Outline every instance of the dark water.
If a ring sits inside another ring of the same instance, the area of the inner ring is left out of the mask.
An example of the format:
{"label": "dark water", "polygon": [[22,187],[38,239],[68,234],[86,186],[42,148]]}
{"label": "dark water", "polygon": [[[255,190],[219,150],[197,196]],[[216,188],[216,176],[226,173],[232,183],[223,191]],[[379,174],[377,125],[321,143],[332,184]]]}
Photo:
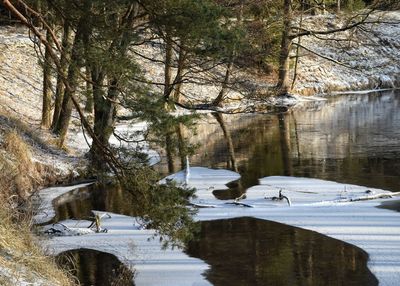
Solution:
{"label": "dark water", "polygon": [[387,209],[395,211],[400,212],[400,200],[397,200],[393,201],[384,202],[378,207],[380,208]]}
{"label": "dark water", "polygon": [[[197,136],[183,134],[199,144],[199,148],[191,159],[191,165],[207,166],[214,168],[226,168],[239,171],[242,177],[239,181],[231,184],[229,191],[214,191],[217,197],[223,199],[236,197],[246,189],[257,184],[259,178],[274,175],[304,176],[385,189],[400,192],[400,92],[385,92],[362,95],[349,95],[330,98],[326,101],[304,104],[287,113],[271,115],[233,116],[222,115],[200,120]],[[199,240],[190,244],[188,252],[212,265],[211,270],[204,275],[216,285],[377,285],[376,280],[366,267],[367,256],[358,248],[319,234],[273,223],[246,218],[203,222]],[[76,218],[88,218],[92,209],[114,212],[129,215],[133,214],[130,195],[120,189],[109,186],[97,186],[82,190],[82,195],[77,199],[68,200],[57,206],[57,219]],[[165,158],[157,167],[162,172],[167,173],[169,169],[180,170],[180,158],[176,158],[168,163]]]}
{"label": "dark water", "polygon": [[[349,95],[330,98],[326,101],[304,104],[285,114],[249,116],[232,119],[224,114],[226,125],[233,143],[234,157],[229,147],[229,139],[218,129],[211,133],[199,132],[199,140],[207,143],[202,145],[196,156],[192,157],[192,165],[208,166],[214,168],[232,168],[232,159],[236,162],[237,168],[242,176],[241,180],[232,189],[233,194],[215,194],[221,198],[231,198],[236,196],[247,188],[258,184],[258,179],[266,176],[283,175],[310,177],[385,189],[393,191],[400,191],[400,91],[360,95]],[[216,120],[207,123],[207,125],[218,125]]]}
{"label": "dark water", "polygon": [[361,286],[378,285],[378,281],[367,268],[368,255],[362,250],[349,244],[322,235],[314,232],[273,222],[253,218],[244,217],[232,219],[201,222],[201,232],[197,238],[189,244],[187,251],[189,255],[205,260],[212,268],[205,273],[206,278],[214,285],[246,286],[251,285],[271,285],[275,286],[284,285],[290,286],[299,285],[357,285]]}
{"label": "dark water", "polygon": [[135,216],[135,202],[130,193],[123,191],[120,187],[113,185],[104,185],[96,184],[91,186],[80,189],[77,195],[75,195],[70,199],[68,198],[69,194],[66,194],[60,197],[55,203],[55,207],[56,215],[54,220],[59,221],[72,218],[75,219],[87,219],[93,217],[91,210],[105,211],[127,215],[131,216]]}
{"label": "dark water", "polygon": [[89,286],[93,285],[98,286],[105,286],[120,285],[133,286],[133,272],[125,266],[114,256],[110,254],[98,251],[87,249],[78,249],[61,253],[57,257],[57,263],[77,278],[82,286]]}

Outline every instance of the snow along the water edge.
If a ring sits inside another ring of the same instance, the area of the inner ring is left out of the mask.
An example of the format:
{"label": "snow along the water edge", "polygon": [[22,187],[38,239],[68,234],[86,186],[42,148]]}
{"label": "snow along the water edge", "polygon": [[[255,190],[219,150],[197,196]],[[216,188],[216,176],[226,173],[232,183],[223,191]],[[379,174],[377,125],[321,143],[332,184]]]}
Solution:
{"label": "snow along the water edge", "polygon": [[[400,280],[400,213],[375,207],[388,198],[363,201],[350,201],[382,194],[391,194],[388,191],[315,179],[287,177],[268,177],[260,179],[260,185],[247,189],[247,198],[240,201],[251,206],[250,208],[228,204],[213,197],[211,188],[219,189],[229,182],[238,179],[239,175],[233,172],[196,167],[191,167],[188,185],[197,188],[197,197],[195,203],[201,203],[213,207],[200,209],[195,219],[199,221],[231,218],[245,216],[274,221],[307,229],[350,243],[363,249],[370,255],[368,266],[381,285],[397,285]],[[201,260],[189,257],[179,249],[162,250],[158,240],[148,240],[155,231],[140,229],[134,218],[111,213],[111,218],[103,220],[102,226],[108,228],[108,233],[92,233],[81,236],[55,237],[47,241],[46,245],[56,253],[77,248],[89,248],[114,254],[124,263],[136,269],[135,285],[211,285],[202,274],[209,266]],[[63,223],[72,228],[83,228],[90,222],[69,220]],[[273,196],[278,196],[279,190],[292,201],[291,206],[284,202],[269,200]],[[178,181],[183,182],[185,171],[177,173],[168,179],[178,178]]]}

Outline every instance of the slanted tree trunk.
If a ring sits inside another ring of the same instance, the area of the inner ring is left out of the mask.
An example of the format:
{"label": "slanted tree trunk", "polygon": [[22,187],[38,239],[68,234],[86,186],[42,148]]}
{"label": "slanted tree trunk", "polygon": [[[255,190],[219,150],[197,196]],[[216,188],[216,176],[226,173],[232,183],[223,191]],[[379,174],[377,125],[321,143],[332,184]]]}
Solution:
{"label": "slanted tree trunk", "polygon": [[290,60],[289,56],[292,45],[292,39],[290,35],[291,22],[292,16],[292,0],[284,0],[284,15],[282,36],[281,43],[279,61],[279,70],[277,87],[278,95],[282,95],[287,94],[290,90],[290,81],[289,76],[290,72],[289,67]]}
{"label": "slanted tree trunk", "polygon": [[[219,93],[212,103],[212,105],[217,106],[222,106],[222,103],[228,91],[228,87],[233,66],[236,51],[236,47],[234,46],[229,56],[224,78],[222,83],[220,92]],[[244,0],[241,0],[240,3],[239,9],[236,17],[238,25],[241,25],[243,17]]]}
{"label": "slanted tree trunk", "polygon": [[52,125],[53,132],[55,132],[57,126],[61,111],[64,93],[64,85],[63,78],[67,77],[68,64],[70,60],[71,52],[71,30],[70,25],[66,22],[64,22],[63,30],[62,47],[62,53],[60,57],[60,70],[58,71],[55,98]]}
{"label": "slanted tree trunk", "polygon": [[70,63],[68,69],[68,74],[67,79],[71,89],[65,89],[59,118],[57,122],[53,131],[59,135],[59,146],[63,146],[65,141],[69,126],[73,105],[71,98],[74,94],[78,83],[79,69],[81,60],[82,36],[83,28],[85,24],[85,20],[81,19],[80,23],[78,26],[74,41],[72,48]]}
{"label": "slanted tree trunk", "polygon": [[233,64],[233,55],[229,60],[227,66],[224,79],[222,83],[221,89],[218,95],[214,100],[212,104],[212,105],[217,106],[221,106],[224,99],[227,93],[228,86],[232,68]]}
{"label": "slanted tree trunk", "polygon": [[186,56],[186,52],[183,46],[182,42],[181,45],[179,49],[178,60],[177,73],[174,82],[175,87],[173,96],[174,100],[175,101],[179,103],[180,102],[180,98],[182,85],[183,74],[185,67]]}
{"label": "slanted tree trunk", "polygon": [[85,77],[89,80],[86,80],[86,93],[85,111],[91,113],[93,112],[94,105],[93,94],[93,89],[92,84],[89,79],[91,78],[91,74],[90,67],[88,64],[86,64],[85,69]]}
{"label": "slanted tree trunk", "polygon": [[[44,59],[43,66],[43,81],[42,110],[41,127],[46,128],[50,128],[51,122],[51,102],[52,98],[51,79],[51,58],[49,50],[49,47],[46,46]],[[53,42],[51,35],[48,30],[46,33],[46,39],[51,46]]]}

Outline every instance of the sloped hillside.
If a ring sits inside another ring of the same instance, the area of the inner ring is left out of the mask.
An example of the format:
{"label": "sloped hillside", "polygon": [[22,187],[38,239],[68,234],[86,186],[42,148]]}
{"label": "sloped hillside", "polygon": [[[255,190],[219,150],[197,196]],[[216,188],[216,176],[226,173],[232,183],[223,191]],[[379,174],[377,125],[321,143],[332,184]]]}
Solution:
{"label": "sloped hillside", "polygon": [[[347,31],[325,36],[318,38],[311,36],[303,37],[300,42],[306,49],[300,49],[298,76],[294,91],[304,95],[327,93],[334,91],[345,91],[400,87],[400,11],[375,13],[368,22],[372,23],[362,25],[357,31]],[[344,25],[343,21],[334,15],[322,15],[305,18],[304,26],[317,30],[328,30],[340,28]]]}

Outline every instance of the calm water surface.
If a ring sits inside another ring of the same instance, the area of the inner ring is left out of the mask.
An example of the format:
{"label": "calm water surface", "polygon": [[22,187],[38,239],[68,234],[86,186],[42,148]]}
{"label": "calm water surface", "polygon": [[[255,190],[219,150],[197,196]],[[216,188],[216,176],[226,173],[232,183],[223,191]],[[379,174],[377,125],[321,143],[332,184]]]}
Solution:
{"label": "calm water surface", "polygon": [[289,113],[268,116],[262,115],[233,118],[223,115],[233,146],[233,153],[229,147],[229,137],[225,136],[216,120],[204,124],[208,126],[215,126],[215,130],[210,133],[200,126],[198,140],[208,143],[202,146],[197,155],[192,158],[193,164],[218,168],[232,168],[232,160],[242,177],[238,184],[234,184],[231,194],[218,194],[223,199],[235,197],[249,187],[258,184],[258,179],[266,176],[285,175],[317,178],[396,191],[400,191],[400,92],[390,92],[343,96],[330,98],[326,101],[317,102],[301,105]]}
{"label": "calm water surface", "polygon": [[[196,155],[191,157],[191,164],[216,168],[226,168],[239,171],[242,176],[240,180],[231,184],[228,191],[214,191],[217,197],[223,199],[234,198],[251,186],[258,184],[258,179],[266,176],[283,175],[311,177],[396,191],[400,191],[400,92],[385,92],[362,95],[350,95],[329,98],[329,100],[304,104],[287,113],[271,115],[216,115],[201,119],[198,124],[198,135],[182,134],[200,145]],[[316,233],[274,223],[247,218],[202,222],[199,237],[188,246],[188,253],[204,260],[212,266],[205,276],[215,285],[377,285],[376,280],[366,267],[367,255],[358,248]],[[69,218],[87,218],[93,209],[133,215],[129,194],[118,188],[97,186],[89,189],[83,189],[81,197],[61,203],[57,209],[57,220]],[[166,156],[157,167],[163,173],[180,170],[182,160]]]}
{"label": "calm water surface", "polygon": [[67,270],[79,280],[81,286],[111,286],[115,285],[134,286],[133,279],[133,272],[124,265],[113,255],[106,253],[89,249],[79,249],[75,250],[67,251],[57,255],[57,263]]}
{"label": "calm water surface", "polygon": [[226,286],[271,285],[275,286],[284,285],[361,285],[366,286],[379,284],[376,279],[367,268],[368,255],[362,250],[341,241],[324,236],[314,232],[273,222],[246,217],[232,219],[201,222],[201,232],[197,238],[188,245],[187,254],[205,260],[212,267],[205,274],[206,278],[215,286]]}

